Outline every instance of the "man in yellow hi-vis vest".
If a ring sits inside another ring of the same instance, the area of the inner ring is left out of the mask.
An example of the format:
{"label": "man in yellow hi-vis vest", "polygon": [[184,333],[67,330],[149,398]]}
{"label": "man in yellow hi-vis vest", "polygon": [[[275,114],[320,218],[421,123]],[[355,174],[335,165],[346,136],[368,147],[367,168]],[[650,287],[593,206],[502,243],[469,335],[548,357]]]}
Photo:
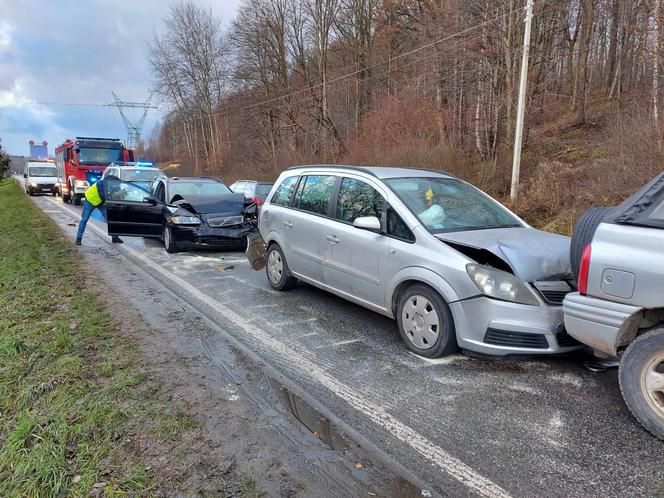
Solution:
{"label": "man in yellow hi-vis vest", "polygon": [[[79,224],[76,240],[76,245],[80,246],[85,229],[88,221],[95,209],[99,209],[99,210],[106,221],[107,218],[105,204],[105,180],[101,179],[86,190],[84,195],[82,215]],[[118,236],[112,236],[112,243],[122,243],[123,241]]]}

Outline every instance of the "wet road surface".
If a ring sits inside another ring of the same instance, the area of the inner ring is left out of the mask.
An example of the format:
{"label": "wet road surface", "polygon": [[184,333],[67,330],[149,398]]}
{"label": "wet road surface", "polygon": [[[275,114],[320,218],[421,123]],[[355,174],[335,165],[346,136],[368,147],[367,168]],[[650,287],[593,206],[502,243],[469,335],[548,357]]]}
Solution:
{"label": "wet road surface", "polygon": [[[409,352],[401,342],[395,322],[305,284],[283,293],[270,289],[264,273],[252,271],[242,253],[193,252],[168,255],[160,241],[125,237],[120,251],[225,331],[208,340],[209,349],[224,348],[229,339],[247,350],[321,405],[322,410],[343,422],[358,443],[373,446],[423,481],[435,494],[459,496],[603,496],[607,495],[648,496],[664,495],[664,444],[645,432],[630,415],[621,398],[615,369],[602,373],[591,373],[582,366],[583,356],[532,359],[527,361],[469,359],[460,355],[434,360],[420,358]],[[39,197],[34,200],[73,239],[80,208],[62,204],[59,199]],[[107,229],[97,212],[83,241],[96,237],[111,242],[98,231]]]}

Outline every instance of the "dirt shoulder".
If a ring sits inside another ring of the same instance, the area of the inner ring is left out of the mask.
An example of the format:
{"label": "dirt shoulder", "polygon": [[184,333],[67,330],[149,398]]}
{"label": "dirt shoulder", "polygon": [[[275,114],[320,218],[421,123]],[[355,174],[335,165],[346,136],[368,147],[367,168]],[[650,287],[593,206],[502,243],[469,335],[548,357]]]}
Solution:
{"label": "dirt shoulder", "polygon": [[[4,496],[98,496],[198,494],[259,496],[253,477],[238,472],[231,457],[218,451],[221,445],[206,439],[202,422],[191,415],[191,411],[153,362],[145,361],[138,336],[156,334],[131,308],[124,307],[130,322],[109,310],[112,303],[94,268],[84,263],[56,228],[24,195],[17,183],[7,180],[0,183],[0,358],[0,494]],[[89,275],[85,282],[77,275]]]}
{"label": "dirt shoulder", "polygon": [[[14,185],[0,187],[0,216],[2,268],[0,275],[1,335],[0,400],[4,413],[0,436],[0,495],[124,496],[408,496],[412,489],[353,443],[334,448],[324,439],[327,434],[298,421],[283,400],[296,401],[264,375],[262,368],[231,347],[210,352],[205,341],[221,331],[210,329],[198,314],[113,247],[91,233],[86,235],[83,247],[75,249],[68,240],[75,229],[70,218],[57,221],[60,231]],[[53,366],[62,364],[69,368],[52,375]],[[308,422],[322,424],[314,412]]]}

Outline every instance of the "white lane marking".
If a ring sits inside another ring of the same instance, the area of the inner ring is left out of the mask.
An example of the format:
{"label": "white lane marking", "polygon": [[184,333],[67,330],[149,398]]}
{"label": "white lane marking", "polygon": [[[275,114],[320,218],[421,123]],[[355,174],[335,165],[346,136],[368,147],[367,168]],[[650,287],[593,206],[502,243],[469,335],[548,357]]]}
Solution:
{"label": "white lane marking", "polygon": [[55,213],[59,213],[62,211],[56,210],[51,210],[43,209],[43,212],[47,213],[51,213],[51,214]]}
{"label": "white lane marking", "polygon": [[[269,322],[271,326],[276,327],[282,327],[301,324],[310,323],[317,321],[318,320],[317,316],[304,319],[290,320],[282,322]],[[248,320],[252,322],[259,320],[265,321],[265,318],[261,317],[256,317],[258,318],[253,318]]]}
{"label": "white lane marking", "polygon": [[341,346],[353,343],[361,342],[361,339],[349,339],[351,340],[347,340],[336,342],[333,343],[333,346],[338,347],[336,346]]}
{"label": "white lane marking", "polygon": [[[127,245],[119,248],[129,253],[197,299],[218,312],[235,325],[274,351],[280,356],[288,359],[291,365],[296,365],[304,372],[308,372],[311,378],[317,379],[322,385],[375,423],[388,431],[395,437],[419,453],[445,474],[458,481],[480,496],[496,498],[510,498],[509,493],[498,485],[479,473],[388,413],[384,408],[367,400],[365,395],[354,390],[326,372],[317,365],[303,357],[282,342],[256,327],[247,319],[224,304],[212,298],[181,278],[160,266],[144,255]],[[93,231],[105,236],[104,232],[92,224]],[[75,214],[75,212],[64,206],[63,208]]]}
{"label": "white lane marking", "polygon": [[312,336],[317,335],[319,334],[316,332],[312,332],[299,336],[302,337],[308,337]]}
{"label": "white lane marking", "polygon": [[428,358],[420,356],[416,354],[409,350],[409,354],[410,354],[419,360],[431,365],[445,365],[463,361],[467,361],[470,359],[467,357],[459,354],[451,355],[440,358]]}

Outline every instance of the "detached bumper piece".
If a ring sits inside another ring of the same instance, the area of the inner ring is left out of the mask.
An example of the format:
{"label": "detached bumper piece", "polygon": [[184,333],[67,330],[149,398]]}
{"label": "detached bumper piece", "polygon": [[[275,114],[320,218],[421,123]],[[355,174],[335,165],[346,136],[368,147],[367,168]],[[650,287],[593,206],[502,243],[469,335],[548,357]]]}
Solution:
{"label": "detached bumper piece", "polygon": [[515,348],[540,349],[548,349],[549,345],[544,334],[535,334],[507,331],[490,328],[488,328],[483,341],[487,344]]}

